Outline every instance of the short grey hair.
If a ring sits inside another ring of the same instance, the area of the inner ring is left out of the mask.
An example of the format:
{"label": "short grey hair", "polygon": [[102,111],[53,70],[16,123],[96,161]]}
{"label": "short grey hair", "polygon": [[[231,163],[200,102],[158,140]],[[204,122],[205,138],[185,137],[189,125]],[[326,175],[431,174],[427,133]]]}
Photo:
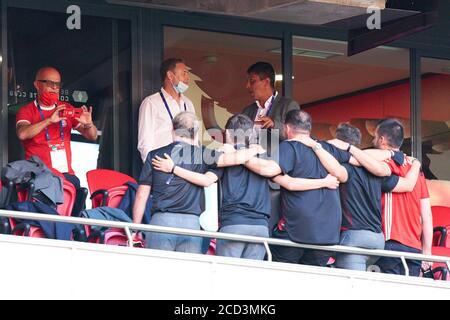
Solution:
{"label": "short grey hair", "polygon": [[356,127],[348,123],[340,123],[336,131],[336,138],[355,146],[357,146],[361,144],[362,135],[360,130]]}
{"label": "short grey hair", "polygon": [[200,127],[200,123],[195,114],[188,112],[181,112],[174,118],[172,122],[174,131],[176,136],[181,137],[192,139],[195,139],[199,131]]}

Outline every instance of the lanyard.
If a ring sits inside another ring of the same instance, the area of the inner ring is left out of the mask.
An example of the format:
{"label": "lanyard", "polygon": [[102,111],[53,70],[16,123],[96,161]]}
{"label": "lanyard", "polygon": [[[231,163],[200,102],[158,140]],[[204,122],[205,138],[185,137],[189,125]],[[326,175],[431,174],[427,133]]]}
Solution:
{"label": "lanyard", "polygon": [[[173,120],[173,116],[170,110],[167,102],[162,92],[163,91],[160,91],[160,95],[164,103],[166,109],[171,119],[172,120]],[[184,110],[187,111],[186,103],[184,103]]]}
{"label": "lanyard", "polygon": [[[36,104],[42,121],[45,120],[45,117],[41,107],[37,101],[36,100]],[[60,133],[61,141],[64,142],[64,131],[62,121],[60,121]],[[50,142],[50,136],[49,131],[47,126],[45,129],[45,135],[47,142]]]}

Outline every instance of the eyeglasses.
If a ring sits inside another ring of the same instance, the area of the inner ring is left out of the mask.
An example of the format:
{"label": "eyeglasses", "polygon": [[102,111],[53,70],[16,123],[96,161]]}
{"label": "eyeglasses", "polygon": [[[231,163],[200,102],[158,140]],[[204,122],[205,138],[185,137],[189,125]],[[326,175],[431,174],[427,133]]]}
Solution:
{"label": "eyeglasses", "polygon": [[56,82],[49,80],[37,80],[37,81],[42,83],[46,85],[48,87],[55,87],[60,88],[62,86],[62,82]]}

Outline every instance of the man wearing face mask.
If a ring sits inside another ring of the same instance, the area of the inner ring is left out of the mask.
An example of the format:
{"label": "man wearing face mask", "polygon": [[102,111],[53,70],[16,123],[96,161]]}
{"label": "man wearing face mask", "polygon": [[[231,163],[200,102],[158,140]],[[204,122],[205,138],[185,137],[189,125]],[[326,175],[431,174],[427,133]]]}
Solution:
{"label": "man wearing face mask", "polygon": [[181,112],[187,111],[195,114],[195,110],[192,102],[183,94],[188,90],[189,74],[188,69],[182,59],[171,58],[162,62],[160,69],[160,73],[163,83],[160,91],[146,98],[142,103],[140,107],[138,137],[138,149],[141,155],[142,161],[145,162],[149,152],[160,148],[173,142],[172,135],[172,120]]}
{"label": "man wearing face mask", "polygon": [[92,118],[92,107],[88,110],[86,106],[82,106],[82,113],[71,117],[62,117],[61,111],[66,109],[72,107],[70,104],[61,102],[59,100],[61,85],[61,75],[54,67],[43,67],[37,73],[35,78],[34,85],[37,91],[37,99],[22,107],[18,112],[16,118],[16,132],[24,147],[26,159],[37,156],[41,159],[43,163],[57,175],[62,175],[75,186],[76,189],[80,189],[80,181],[75,175],[71,165],[72,160],[71,145],[71,129],[78,130],[87,140],[97,140],[97,129],[94,124]]}

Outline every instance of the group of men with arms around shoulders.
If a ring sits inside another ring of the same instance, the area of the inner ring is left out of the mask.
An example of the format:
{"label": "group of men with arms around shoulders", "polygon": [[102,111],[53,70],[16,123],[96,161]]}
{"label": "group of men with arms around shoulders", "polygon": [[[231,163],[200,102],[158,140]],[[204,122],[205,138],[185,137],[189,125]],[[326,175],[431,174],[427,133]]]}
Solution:
{"label": "group of men with arms around shoulders", "polygon": [[[225,145],[217,150],[210,150],[199,144],[200,123],[192,110],[192,102],[184,95],[189,79],[186,64],[180,59],[168,59],[161,65],[161,75],[164,80],[161,91],[145,99],[140,108],[139,150],[145,163],[139,181],[140,185],[133,211],[135,223],[140,223],[148,197],[152,194],[153,206],[150,224],[200,230],[199,216],[204,209],[202,200],[203,188],[219,181],[221,192],[219,215],[220,232],[242,235],[287,239],[297,243],[319,245],[341,245],[370,249],[382,249],[418,253],[431,254],[432,224],[430,201],[420,162],[400,152],[404,137],[403,123],[395,119],[383,119],[377,126],[373,143],[376,149],[362,150],[357,147],[361,142],[361,133],[358,128],[346,123],[339,125],[336,132],[336,138],[330,141],[317,141],[311,137],[313,119],[294,101],[284,97],[275,90],[275,71],[269,63],[259,61],[247,69],[247,89],[255,102],[228,120],[225,129]],[[273,261],[321,266],[328,266],[331,256],[335,257],[337,267],[363,271],[376,262],[384,273],[405,274],[401,259],[348,254],[281,246],[271,246]],[[196,253],[202,253],[202,238],[148,232],[146,236],[148,248]],[[261,260],[266,257],[266,248],[261,244],[218,239],[216,247],[216,255]],[[430,268],[430,262],[410,260],[408,266],[411,275],[419,276],[421,268]],[[279,207],[271,201],[271,193],[275,191],[280,188],[281,198]],[[173,138],[162,145],[158,145],[157,140]],[[280,216],[272,226],[270,216]]]}
{"label": "group of men with arms around shoulders", "polygon": [[[184,94],[189,87],[189,71],[183,60],[171,58],[161,64],[162,89],[145,98],[140,107],[138,129],[138,149],[144,163],[133,209],[133,222],[141,223],[148,200],[152,197],[151,225],[201,230],[199,217],[204,210],[204,188],[219,181],[221,196],[219,218],[220,232],[242,235],[287,239],[297,243],[319,245],[341,245],[371,249],[382,249],[418,253],[431,254],[432,221],[429,197],[420,162],[400,152],[404,137],[403,125],[397,119],[387,119],[380,121],[376,129],[373,149],[364,151],[358,148],[361,141],[361,132],[354,126],[344,123],[337,128],[335,140],[319,141],[312,138],[312,118],[294,101],[284,97],[275,89],[275,71],[269,63],[259,61],[247,69],[247,90],[255,102],[228,120],[225,129],[225,145],[216,151],[200,145],[199,133],[201,125],[196,116],[193,102]],[[63,175],[79,189],[79,183],[71,167],[70,130],[74,128],[91,141],[97,139],[97,130],[92,120],[92,108],[82,107],[82,112],[75,118],[66,119],[61,112],[68,106],[58,103],[58,93],[61,86],[61,76],[55,68],[45,67],[37,72],[35,86],[38,92],[37,99],[19,110],[17,117],[17,135],[24,145],[27,159],[34,155],[41,157],[44,163],[58,175]],[[335,257],[335,267],[362,271],[376,262],[384,273],[405,274],[401,259],[348,254],[281,246],[271,246],[273,261],[321,266],[328,266],[331,256]],[[194,253],[202,253],[202,238],[171,234],[149,232],[145,234],[147,248]],[[259,260],[266,258],[265,245],[227,240],[217,240],[216,255]],[[409,274],[418,276],[421,269],[431,266],[428,262],[408,260]],[[272,193],[280,193],[280,200],[273,201]]]}

